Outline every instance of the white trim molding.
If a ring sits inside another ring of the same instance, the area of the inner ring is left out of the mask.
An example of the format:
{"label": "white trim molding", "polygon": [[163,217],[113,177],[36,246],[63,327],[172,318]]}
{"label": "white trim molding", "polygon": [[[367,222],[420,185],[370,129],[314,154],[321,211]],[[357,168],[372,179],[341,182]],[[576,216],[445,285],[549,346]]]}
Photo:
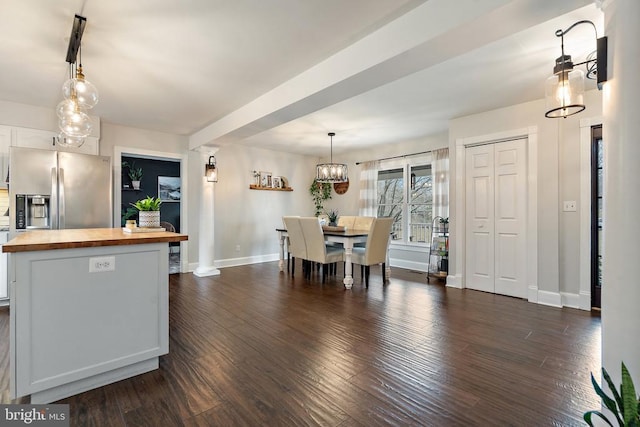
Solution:
{"label": "white trim molding", "polygon": [[602,125],[603,121],[602,117],[580,119],[580,144],[579,148],[580,162],[580,214],[579,237],[580,241],[579,268],[580,285],[579,290],[579,309],[591,311],[591,196],[591,156],[592,134],[591,129],[593,126]]}

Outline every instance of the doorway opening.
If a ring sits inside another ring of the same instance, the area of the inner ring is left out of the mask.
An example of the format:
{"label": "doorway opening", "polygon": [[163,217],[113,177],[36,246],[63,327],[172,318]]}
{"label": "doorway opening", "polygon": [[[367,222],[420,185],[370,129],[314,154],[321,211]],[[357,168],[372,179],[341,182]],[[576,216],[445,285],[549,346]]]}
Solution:
{"label": "doorway opening", "polygon": [[[130,205],[147,197],[159,197],[162,201],[160,212],[161,226],[167,230],[187,234],[187,225],[186,221],[187,213],[187,182],[186,178],[187,162],[186,155],[120,147],[115,147],[114,181],[114,216],[116,223],[120,222],[123,227],[127,219],[137,219],[137,210]],[[186,242],[169,244],[169,273],[186,272],[188,261],[187,246]],[[132,181],[140,175],[135,188]],[[133,177],[130,172],[134,170]]]}
{"label": "doorway opening", "polygon": [[602,244],[603,222],[603,149],[602,126],[598,125],[591,128],[591,308],[601,309],[602,271]]}

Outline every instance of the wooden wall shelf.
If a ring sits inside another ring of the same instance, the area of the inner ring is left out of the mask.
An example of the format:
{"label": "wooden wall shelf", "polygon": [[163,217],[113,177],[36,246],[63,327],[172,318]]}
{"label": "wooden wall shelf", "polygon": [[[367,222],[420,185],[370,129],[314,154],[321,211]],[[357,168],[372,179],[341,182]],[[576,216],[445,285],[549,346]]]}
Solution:
{"label": "wooden wall shelf", "polygon": [[265,187],[253,185],[251,185],[250,184],[249,189],[256,190],[278,191],[293,191],[293,189],[291,187],[279,188]]}

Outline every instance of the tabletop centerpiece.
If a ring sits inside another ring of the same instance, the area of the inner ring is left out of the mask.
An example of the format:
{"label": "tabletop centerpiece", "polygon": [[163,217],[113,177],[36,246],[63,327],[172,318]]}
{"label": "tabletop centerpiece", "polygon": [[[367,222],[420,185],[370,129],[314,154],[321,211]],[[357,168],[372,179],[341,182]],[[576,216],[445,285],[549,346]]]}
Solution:
{"label": "tabletop centerpiece", "polygon": [[159,197],[155,198],[148,196],[144,199],[139,200],[130,204],[139,210],[138,227],[156,228],[160,228],[160,207],[162,203]]}

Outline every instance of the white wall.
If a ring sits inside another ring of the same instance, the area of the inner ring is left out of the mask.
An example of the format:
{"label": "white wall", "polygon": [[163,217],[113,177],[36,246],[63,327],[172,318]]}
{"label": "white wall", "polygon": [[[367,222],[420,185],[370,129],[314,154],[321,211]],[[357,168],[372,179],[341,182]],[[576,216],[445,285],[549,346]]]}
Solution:
{"label": "white wall", "polygon": [[[549,119],[544,116],[544,99],[534,101],[456,119],[450,121],[449,147],[454,152],[456,140],[460,138],[480,136],[535,126],[538,131],[538,273],[538,290],[560,294],[565,293],[574,296],[580,292],[579,265],[580,241],[579,226],[580,212],[562,212],[562,201],[569,200],[576,201],[580,207],[580,180],[579,167],[580,119],[592,117],[600,117],[602,113],[602,93],[596,90],[586,92],[586,110],[579,114],[563,119]],[[450,183],[451,217],[451,234],[455,236],[457,222],[464,219],[455,218],[455,179]],[[455,271],[457,259],[453,256],[450,261],[450,270]],[[457,165],[451,161],[451,176],[455,178]],[[582,242],[587,245],[591,242]]]}
{"label": "white wall", "polygon": [[[277,259],[279,249],[276,228],[282,226],[282,216],[291,215],[312,216],[314,212],[312,200],[308,189],[314,177],[317,158],[314,157],[247,147],[237,143],[220,148],[215,154],[220,180],[215,184],[215,250],[216,266],[223,266]],[[252,170],[272,172],[274,176],[285,176],[288,180],[293,192],[258,190],[250,190],[249,186],[253,181]],[[196,164],[192,167],[193,173],[201,178],[204,172],[204,164]],[[195,228],[197,230],[198,218],[189,218]],[[197,251],[189,257],[197,261]]]}

